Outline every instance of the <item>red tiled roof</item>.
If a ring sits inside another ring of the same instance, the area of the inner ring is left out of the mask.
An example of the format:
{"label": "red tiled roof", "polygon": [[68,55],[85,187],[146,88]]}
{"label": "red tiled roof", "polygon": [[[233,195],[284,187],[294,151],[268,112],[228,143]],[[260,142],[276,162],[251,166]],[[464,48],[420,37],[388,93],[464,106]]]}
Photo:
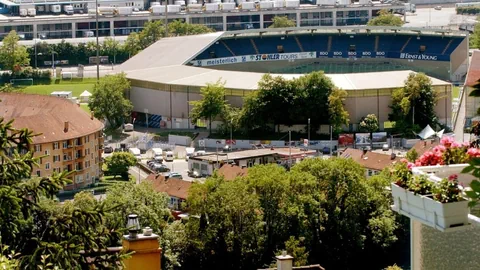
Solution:
{"label": "red tiled roof", "polygon": [[227,180],[233,180],[237,177],[239,177],[246,176],[248,172],[248,168],[240,168],[239,166],[230,164],[224,164],[218,171],[218,173],[219,175],[224,177],[226,181]]}
{"label": "red tiled roof", "polygon": [[480,52],[479,50],[475,50],[472,55],[465,83],[465,85],[471,87],[475,85],[480,78]]}
{"label": "red tiled roof", "polygon": [[420,156],[424,153],[431,150],[436,146],[439,145],[439,141],[436,139],[432,140],[428,139],[429,140],[421,140],[416,143],[412,148],[413,149],[415,149],[418,155],[419,156]]}
{"label": "red tiled roof", "polygon": [[341,155],[341,157],[346,158],[351,158],[358,163],[364,168],[369,169],[380,171],[389,166],[394,164],[396,161],[400,161],[398,157],[396,157],[392,160],[390,154],[384,154],[368,151],[364,155],[364,151],[359,149],[347,148]]}
{"label": "red tiled roof", "polygon": [[[42,134],[33,138],[33,143],[42,143],[66,140],[88,135],[103,129],[103,123],[92,117],[76,104],[66,99],[44,95],[35,95],[15,93],[0,93],[0,117],[2,117],[7,121],[14,119],[13,127],[18,128],[27,128],[31,130],[35,133],[40,133]],[[68,122],[68,131],[64,133],[65,122]]]}
{"label": "red tiled roof", "polygon": [[182,199],[186,199],[188,196],[188,191],[192,184],[192,182],[174,178],[169,178],[167,179],[162,175],[151,174],[145,179],[149,181],[153,184],[154,191],[155,190],[158,192],[166,192],[169,196],[178,198]]}

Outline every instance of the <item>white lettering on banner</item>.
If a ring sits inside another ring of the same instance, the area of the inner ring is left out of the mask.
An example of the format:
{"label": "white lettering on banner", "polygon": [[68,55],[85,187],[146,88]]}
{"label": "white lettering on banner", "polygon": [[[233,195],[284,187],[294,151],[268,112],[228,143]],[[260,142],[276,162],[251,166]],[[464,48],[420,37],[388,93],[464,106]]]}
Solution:
{"label": "white lettering on banner", "polygon": [[328,56],[328,52],[318,52],[319,56]]}
{"label": "white lettering on banner", "polygon": [[348,55],[351,56],[356,56],[356,52],[348,52]]}
{"label": "white lettering on banner", "polygon": [[333,55],[336,56],[342,56],[342,52],[333,52]]}
{"label": "white lettering on banner", "polygon": [[367,52],[369,51],[366,52],[362,52],[362,56],[371,56],[371,52]]}
{"label": "white lettering on banner", "polygon": [[437,56],[428,55],[422,54],[417,54],[401,53],[400,55],[400,59],[405,59],[422,60],[431,60],[435,61],[438,59]]}
{"label": "white lettering on banner", "polygon": [[191,64],[195,66],[208,66],[229,64],[233,64],[243,62],[248,62],[271,61],[291,60],[302,59],[307,59],[316,58],[316,52],[302,52],[300,53],[287,53],[267,54],[251,55],[230,57],[211,59],[199,60],[191,61]]}
{"label": "white lettering on banner", "polygon": [[376,54],[376,56],[385,56],[385,52],[381,51],[377,51]]}

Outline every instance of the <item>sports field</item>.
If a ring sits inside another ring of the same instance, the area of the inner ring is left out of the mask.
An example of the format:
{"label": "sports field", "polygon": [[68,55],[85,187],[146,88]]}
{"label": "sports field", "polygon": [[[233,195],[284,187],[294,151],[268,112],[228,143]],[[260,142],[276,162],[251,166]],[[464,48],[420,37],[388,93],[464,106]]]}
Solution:
{"label": "sports field", "polygon": [[72,91],[72,95],[77,98],[82,92],[86,90],[92,92],[96,79],[82,79],[84,80],[74,81],[66,80],[52,81],[52,84],[45,85],[41,85],[23,86],[23,93],[35,94],[48,95],[54,91]]}

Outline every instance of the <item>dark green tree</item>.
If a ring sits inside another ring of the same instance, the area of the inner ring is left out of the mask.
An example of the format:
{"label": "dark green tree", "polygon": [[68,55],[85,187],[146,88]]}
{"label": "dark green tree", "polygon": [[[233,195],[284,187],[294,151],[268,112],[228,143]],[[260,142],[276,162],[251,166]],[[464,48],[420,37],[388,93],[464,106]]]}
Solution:
{"label": "dark green tree", "polygon": [[396,16],[392,13],[386,10],[381,10],[378,16],[369,20],[367,24],[369,26],[394,26],[401,27],[404,23],[401,18]]}
{"label": "dark green tree", "polygon": [[269,26],[269,28],[281,28],[296,27],[296,23],[295,21],[290,19],[286,16],[276,16],[271,20],[273,21],[272,25]]}
{"label": "dark green tree", "polygon": [[110,156],[105,159],[105,163],[110,174],[113,175],[119,175],[124,179],[128,179],[128,171],[131,166],[135,166],[137,163],[137,161],[135,157],[132,153],[126,152],[115,152]]}
{"label": "dark green tree", "polygon": [[220,80],[215,83],[209,83],[204,87],[202,87],[200,91],[201,99],[196,101],[190,101],[190,103],[193,107],[190,115],[192,123],[196,123],[200,119],[208,119],[209,123],[209,135],[212,131],[212,121],[223,112],[225,111],[227,104],[225,100],[225,91],[224,84]]}
{"label": "dark green tree", "polygon": [[95,84],[89,104],[89,108],[94,114],[94,116],[100,119],[106,119],[111,129],[117,129],[123,124],[125,119],[129,117],[132,110],[133,106],[128,97],[130,89],[130,83],[127,79],[124,73],[113,75],[108,75],[100,79],[100,81]]}

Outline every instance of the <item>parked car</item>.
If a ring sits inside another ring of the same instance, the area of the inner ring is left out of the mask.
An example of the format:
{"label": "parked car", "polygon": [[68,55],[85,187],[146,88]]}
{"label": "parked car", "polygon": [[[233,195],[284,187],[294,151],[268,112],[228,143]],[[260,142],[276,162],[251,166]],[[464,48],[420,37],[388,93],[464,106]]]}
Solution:
{"label": "parked car", "polygon": [[157,172],[169,172],[170,170],[166,165],[162,164],[155,163],[151,168],[153,168],[151,169]]}
{"label": "parked car", "polygon": [[106,147],[104,147],[104,153],[109,154],[107,153],[112,153],[114,150],[112,147],[108,146]]}
{"label": "parked car", "polygon": [[174,172],[172,172],[164,176],[167,178],[172,178],[183,179],[182,175],[178,173]]}
{"label": "parked car", "polygon": [[442,10],[442,6],[435,6],[434,9],[437,10]]}
{"label": "parked car", "polygon": [[188,171],[188,176],[194,178],[200,178],[201,176],[201,175],[198,171],[192,170],[194,171]]}

